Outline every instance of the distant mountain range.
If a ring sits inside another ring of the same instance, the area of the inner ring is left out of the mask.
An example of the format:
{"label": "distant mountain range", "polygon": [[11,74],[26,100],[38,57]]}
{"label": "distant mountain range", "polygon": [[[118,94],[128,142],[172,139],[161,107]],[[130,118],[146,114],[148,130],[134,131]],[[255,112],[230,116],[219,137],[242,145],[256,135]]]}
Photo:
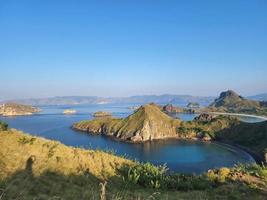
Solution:
{"label": "distant mountain range", "polygon": [[[86,96],[62,96],[46,98],[17,99],[5,101],[1,103],[10,102],[33,105],[37,106],[48,105],[72,105],[93,104],[144,104],[153,102],[159,104],[167,104],[169,103],[174,105],[185,106],[191,102],[198,103],[202,106],[207,106],[212,103],[215,99],[215,97],[209,96],[205,96],[179,95],[174,95],[166,94],[162,95],[142,95],[127,97],[108,97]],[[260,101],[267,101],[267,93],[261,94],[247,97],[248,99]]]}
{"label": "distant mountain range", "polygon": [[267,93],[262,93],[264,94],[260,94],[252,96],[248,96],[247,98],[252,100],[261,101],[267,101]]}
{"label": "distant mountain range", "polygon": [[86,96],[66,96],[46,98],[19,99],[11,100],[4,102],[12,102],[16,103],[33,105],[37,106],[44,105],[72,105],[93,104],[128,104],[126,103],[133,104],[144,104],[152,102],[159,104],[165,104],[170,103],[176,105],[186,105],[190,102],[196,102],[203,106],[209,105],[214,99],[214,97],[203,97],[187,95],[171,95],[165,94],[167,95],[145,95],[126,97],[110,97],[104,98],[106,97]]}

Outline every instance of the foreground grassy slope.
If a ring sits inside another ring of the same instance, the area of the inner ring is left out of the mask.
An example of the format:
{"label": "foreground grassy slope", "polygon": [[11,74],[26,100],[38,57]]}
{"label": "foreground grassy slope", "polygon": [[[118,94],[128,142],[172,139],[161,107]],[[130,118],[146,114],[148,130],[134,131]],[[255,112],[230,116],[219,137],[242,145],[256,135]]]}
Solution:
{"label": "foreground grassy slope", "polygon": [[[68,147],[58,142],[48,140],[31,136],[15,130],[8,130],[4,131],[0,131],[0,199],[7,199],[100,199],[100,195],[107,197],[107,199],[214,199],[227,199],[231,198],[238,199],[264,199],[266,196],[266,184],[267,170],[256,168],[248,172],[243,168],[231,170],[225,168],[218,171],[211,171],[207,174],[199,176],[169,175],[149,164],[144,165],[103,152]],[[102,188],[99,184],[107,181],[107,186]]]}

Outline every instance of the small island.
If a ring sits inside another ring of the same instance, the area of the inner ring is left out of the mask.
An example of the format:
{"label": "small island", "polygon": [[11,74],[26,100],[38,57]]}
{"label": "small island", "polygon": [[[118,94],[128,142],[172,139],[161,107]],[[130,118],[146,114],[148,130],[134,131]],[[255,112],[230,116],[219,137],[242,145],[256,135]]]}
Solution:
{"label": "small island", "polygon": [[76,114],[76,110],[71,109],[67,109],[63,111],[63,114],[69,115],[70,114]]}
{"label": "small island", "polygon": [[18,104],[14,103],[7,103],[0,105],[0,115],[7,116],[18,116],[27,115],[31,115],[35,113],[40,112],[40,109],[36,108],[29,105]]}
{"label": "small island", "polygon": [[160,107],[162,111],[169,115],[177,114],[178,113],[185,113],[194,114],[195,112],[195,110],[191,108],[185,108],[174,106],[171,104],[167,104],[167,105]]}
{"label": "small island", "polygon": [[111,117],[112,115],[110,112],[100,111],[96,112],[92,115],[97,118],[102,117]]}
{"label": "small island", "polygon": [[189,102],[186,107],[192,109],[199,109],[200,107],[199,103],[195,102]]}

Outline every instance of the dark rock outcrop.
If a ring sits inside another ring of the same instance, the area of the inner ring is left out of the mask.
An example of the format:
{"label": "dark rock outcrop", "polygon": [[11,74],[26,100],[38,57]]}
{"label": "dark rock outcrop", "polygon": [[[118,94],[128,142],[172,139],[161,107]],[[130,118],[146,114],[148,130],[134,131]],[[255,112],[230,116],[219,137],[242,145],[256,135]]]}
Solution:
{"label": "dark rock outcrop", "polygon": [[163,106],[162,110],[167,113],[181,113],[185,110],[184,109],[177,107],[176,107],[171,104],[166,104],[168,105]]}
{"label": "dark rock outcrop", "polygon": [[194,121],[208,122],[212,120],[214,117],[215,119],[214,115],[209,114],[205,113],[203,113],[198,116],[194,118]]}

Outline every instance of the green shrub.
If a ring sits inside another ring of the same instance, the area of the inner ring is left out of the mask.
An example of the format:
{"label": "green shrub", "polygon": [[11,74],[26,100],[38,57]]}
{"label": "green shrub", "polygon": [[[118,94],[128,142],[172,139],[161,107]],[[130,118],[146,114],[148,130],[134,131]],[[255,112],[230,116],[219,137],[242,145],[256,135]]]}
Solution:
{"label": "green shrub", "polygon": [[140,185],[144,187],[160,189],[171,189],[187,191],[188,190],[204,190],[211,187],[209,181],[206,177],[201,175],[199,176],[195,175],[179,174],[173,174],[167,173],[167,169],[166,166],[161,166],[157,167],[149,163],[142,164],[142,163],[132,167],[128,168],[128,170],[124,171],[124,179],[131,183]]}
{"label": "green shrub", "polygon": [[210,182],[207,178],[201,175],[197,176],[199,175],[181,174],[168,174],[170,175],[166,175],[164,179],[165,187],[168,189],[172,189],[185,191],[192,190],[205,190],[211,187]]}
{"label": "green shrub", "polygon": [[225,183],[227,179],[228,178],[229,178],[231,171],[229,168],[223,167],[219,169],[210,170],[206,175],[209,180],[215,183]]}
{"label": "green shrub", "polygon": [[8,128],[8,124],[4,122],[1,122],[0,120],[0,131],[6,131]]}
{"label": "green shrub", "polygon": [[165,172],[167,171],[166,166],[161,166],[157,167],[149,163],[144,163],[146,164],[139,164],[128,170],[128,180],[134,183],[137,183],[143,186],[154,188],[158,188],[160,187],[164,177]]}

